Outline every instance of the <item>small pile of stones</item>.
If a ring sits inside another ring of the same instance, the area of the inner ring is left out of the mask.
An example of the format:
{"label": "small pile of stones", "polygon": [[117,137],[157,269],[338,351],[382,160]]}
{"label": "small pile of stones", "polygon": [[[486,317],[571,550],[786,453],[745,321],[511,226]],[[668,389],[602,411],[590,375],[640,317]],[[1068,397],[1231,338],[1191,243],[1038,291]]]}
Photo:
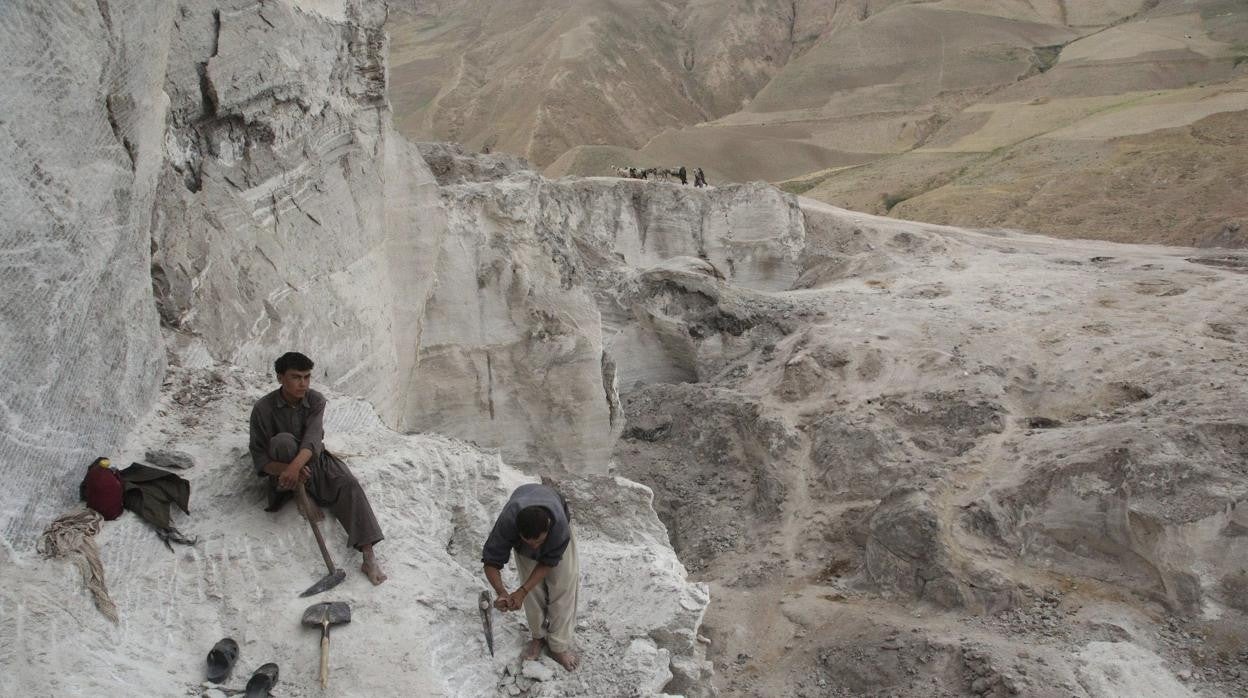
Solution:
{"label": "small pile of stones", "polygon": [[508,663],[498,685],[498,696],[535,696],[542,695],[541,683],[553,681],[556,677],[556,666],[552,660],[544,657],[539,660],[522,662],[518,657]]}
{"label": "small pile of stones", "polygon": [[962,645],[962,658],[967,677],[970,681],[970,693],[979,696],[1004,696],[1019,695],[1016,677],[1002,673],[995,669],[990,655],[970,645]]}

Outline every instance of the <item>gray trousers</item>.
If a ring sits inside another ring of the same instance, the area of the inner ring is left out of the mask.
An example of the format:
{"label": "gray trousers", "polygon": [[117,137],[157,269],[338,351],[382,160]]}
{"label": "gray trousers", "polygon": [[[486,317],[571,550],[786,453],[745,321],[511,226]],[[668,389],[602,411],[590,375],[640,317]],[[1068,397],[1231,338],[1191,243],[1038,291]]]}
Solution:
{"label": "gray trousers", "polygon": [[[575,534],[573,534],[559,564],[551,569],[543,581],[526,596],[523,604],[532,639],[545,639],[553,652],[564,652],[571,649],[576,625],[577,603],[580,578]],[[525,582],[537,566],[537,561],[517,553],[514,556],[521,583]]]}
{"label": "gray trousers", "polygon": [[[319,458],[314,456],[308,464],[312,474],[305,486],[310,498],[323,508],[327,508],[340,523],[347,533],[349,545],[356,549],[379,542],[384,538],[379,525],[362,488],[345,463],[326,450]],[[291,433],[279,433],[270,440],[267,453],[271,460],[288,464],[298,455],[299,441]]]}

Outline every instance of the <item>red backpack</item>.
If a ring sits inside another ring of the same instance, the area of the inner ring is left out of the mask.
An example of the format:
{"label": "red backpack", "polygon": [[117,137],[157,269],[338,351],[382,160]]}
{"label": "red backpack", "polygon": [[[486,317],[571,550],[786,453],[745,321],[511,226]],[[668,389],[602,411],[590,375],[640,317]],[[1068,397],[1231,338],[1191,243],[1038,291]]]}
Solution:
{"label": "red backpack", "polygon": [[98,512],[107,520],[113,520],[120,516],[124,509],[123,502],[123,485],[119,474],[111,466],[108,458],[97,458],[90,466],[80,486],[80,496],[90,508]]}

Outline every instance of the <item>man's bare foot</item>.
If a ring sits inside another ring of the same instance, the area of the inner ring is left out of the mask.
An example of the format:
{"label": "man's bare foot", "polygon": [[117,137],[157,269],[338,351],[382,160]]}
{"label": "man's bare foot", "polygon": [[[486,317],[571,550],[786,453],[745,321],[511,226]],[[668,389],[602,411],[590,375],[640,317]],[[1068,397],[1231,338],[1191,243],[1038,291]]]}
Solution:
{"label": "man's bare foot", "polygon": [[521,654],[521,661],[530,661],[538,659],[540,655],[544,640],[540,639],[531,639]]}
{"label": "man's bare foot", "polygon": [[579,665],[579,659],[572,651],[557,652],[552,650],[550,653],[553,658],[569,672],[575,670]]}
{"label": "man's bare foot", "polygon": [[379,585],[388,579],[387,575],[383,571],[377,561],[375,555],[370,547],[362,550],[363,556],[363,562],[361,566],[361,570],[369,579],[375,585]]}

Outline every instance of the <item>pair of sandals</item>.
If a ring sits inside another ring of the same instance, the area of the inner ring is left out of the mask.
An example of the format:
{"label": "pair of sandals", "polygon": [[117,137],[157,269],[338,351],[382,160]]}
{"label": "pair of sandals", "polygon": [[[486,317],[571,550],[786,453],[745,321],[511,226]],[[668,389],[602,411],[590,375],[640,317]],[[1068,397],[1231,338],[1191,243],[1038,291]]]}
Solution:
{"label": "pair of sandals", "polygon": [[[239,647],[232,638],[224,638],[216,643],[207,656],[207,679],[214,683],[222,683],[228,678],[238,657]],[[244,693],[245,698],[266,698],[278,681],[279,669],[275,663],[266,663],[257,669],[248,681]]]}

